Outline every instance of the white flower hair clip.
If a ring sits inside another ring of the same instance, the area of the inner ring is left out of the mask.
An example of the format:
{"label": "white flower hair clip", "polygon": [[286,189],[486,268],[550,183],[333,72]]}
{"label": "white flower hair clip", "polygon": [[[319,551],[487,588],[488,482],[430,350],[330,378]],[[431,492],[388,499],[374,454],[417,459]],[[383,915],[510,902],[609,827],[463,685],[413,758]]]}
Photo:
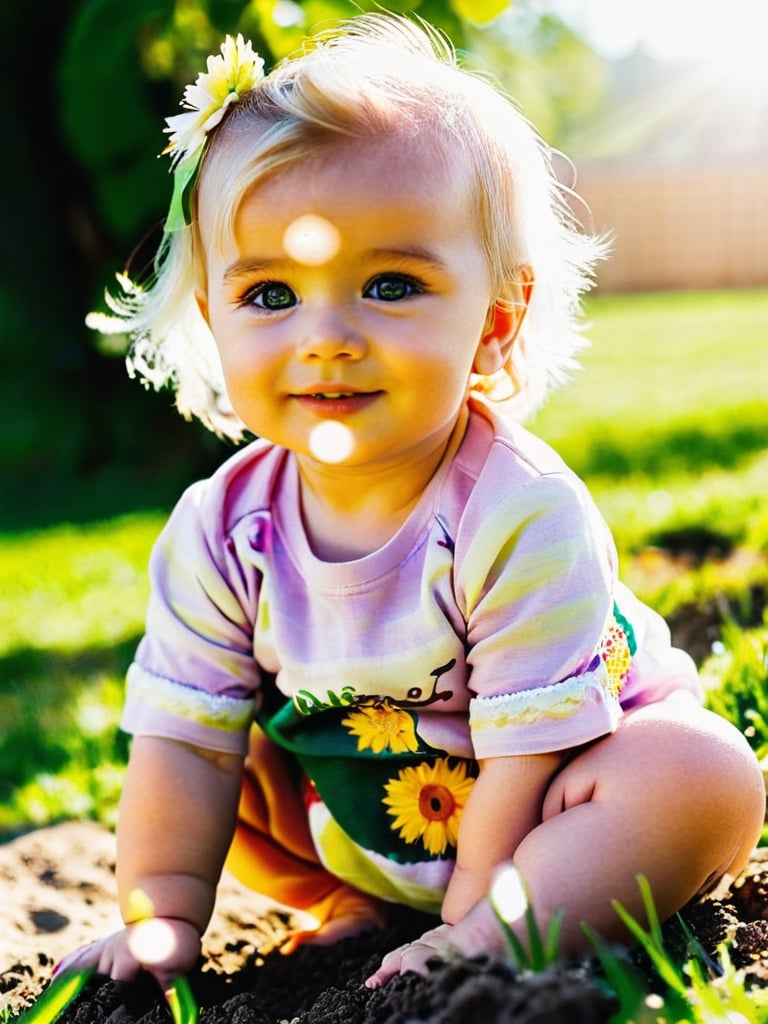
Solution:
{"label": "white flower hair clip", "polygon": [[238,34],[236,40],[228,34],[221,46],[221,55],[208,56],[207,71],[199,74],[194,84],[186,86],[181,104],[188,109],[183,113],[166,118],[166,131],[171,137],[162,155],[170,154],[174,182],[172,199],[165,225],[166,234],[181,229],[190,224],[188,197],[190,187],[194,181],[209,133],[220,123],[227,108],[255,86],[264,76],[264,61],[253,49],[251,43]]}

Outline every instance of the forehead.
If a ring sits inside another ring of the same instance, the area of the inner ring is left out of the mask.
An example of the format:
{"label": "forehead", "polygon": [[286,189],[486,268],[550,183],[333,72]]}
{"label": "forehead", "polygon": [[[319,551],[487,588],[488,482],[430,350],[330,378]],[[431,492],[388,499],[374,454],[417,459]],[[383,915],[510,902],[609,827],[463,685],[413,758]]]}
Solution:
{"label": "forehead", "polygon": [[343,219],[346,211],[352,217],[363,208],[372,215],[379,210],[384,218],[394,209],[444,213],[458,221],[471,216],[474,206],[470,175],[466,160],[446,151],[446,147],[429,135],[421,134],[413,136],[390,136],[334,142],[256,182],[245,191],[235,214],[235,231],[244,218],[251,219],[255,211],[269,219],[304,212],[332,212]]}
{"label": "forehead", "polygon": [[333,137],[327,140],[302,160],[297,161],[286,169],[300,171],[307,169],[310,173],[327,169],[339,169],[352,164],[365,176],[374,176],[381,172],[384,176],[403,177],[416,181],[438,180],[443,183],[465,184],[470,178],[466,157],[445,139],[428,130],[421,130],[412,134],[398,133],[357,138]]}

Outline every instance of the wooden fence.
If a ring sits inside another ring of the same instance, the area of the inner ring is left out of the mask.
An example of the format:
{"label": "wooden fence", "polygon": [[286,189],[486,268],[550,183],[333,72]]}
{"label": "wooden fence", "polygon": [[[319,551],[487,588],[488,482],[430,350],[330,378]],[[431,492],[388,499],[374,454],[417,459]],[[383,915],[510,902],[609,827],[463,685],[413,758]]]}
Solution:
{"label": "wooden fence", "polygon": [[578,191],[590,207],[594,229],[613,233],[613,256],[599,268],[598,283],[600,291],[611,292],[768,286],[768,164],[752,168],[682,169],[678,171],[612,169],[607,171],[596,166],[580,166]]}

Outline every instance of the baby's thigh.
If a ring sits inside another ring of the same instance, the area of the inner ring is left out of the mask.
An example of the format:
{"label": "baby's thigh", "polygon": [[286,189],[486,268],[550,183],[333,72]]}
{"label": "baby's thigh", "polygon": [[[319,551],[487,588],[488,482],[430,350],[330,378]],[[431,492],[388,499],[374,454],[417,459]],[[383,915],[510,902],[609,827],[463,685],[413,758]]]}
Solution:
{"label": "baby's thigh", "polygon": [[758,764],[744,737],[726,720],[708,711],[686,697],[675,697],[628,712],[616,732],[579,751],[556,775],[544,800],[543,815],[544,821],[583,803],[601,804],[617,821],[631,816],[652,830],[663,830],[666,835],[695,831],[699,842],[723,845],[722,856],[745,857],[757,841],[765,814],[765,790]]}

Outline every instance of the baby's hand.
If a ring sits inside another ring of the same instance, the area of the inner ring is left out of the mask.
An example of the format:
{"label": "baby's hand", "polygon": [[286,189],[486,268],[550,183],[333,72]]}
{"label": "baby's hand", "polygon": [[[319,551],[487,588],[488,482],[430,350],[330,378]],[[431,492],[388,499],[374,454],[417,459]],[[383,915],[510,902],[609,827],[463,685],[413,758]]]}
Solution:
{"label": "baby's hand", "polygon": [[65,970],[95,969],[97,973],[121,981],[133,982],[142,970],[151,973],[165,992],[170,988],[175,978],[190,971],[196,963],[200,953],[200,936],[195,926],[183,920],[162,918],[151,918],[128,926],[117,932],[82,948],[64,958],[55,968],[54,977]]}

